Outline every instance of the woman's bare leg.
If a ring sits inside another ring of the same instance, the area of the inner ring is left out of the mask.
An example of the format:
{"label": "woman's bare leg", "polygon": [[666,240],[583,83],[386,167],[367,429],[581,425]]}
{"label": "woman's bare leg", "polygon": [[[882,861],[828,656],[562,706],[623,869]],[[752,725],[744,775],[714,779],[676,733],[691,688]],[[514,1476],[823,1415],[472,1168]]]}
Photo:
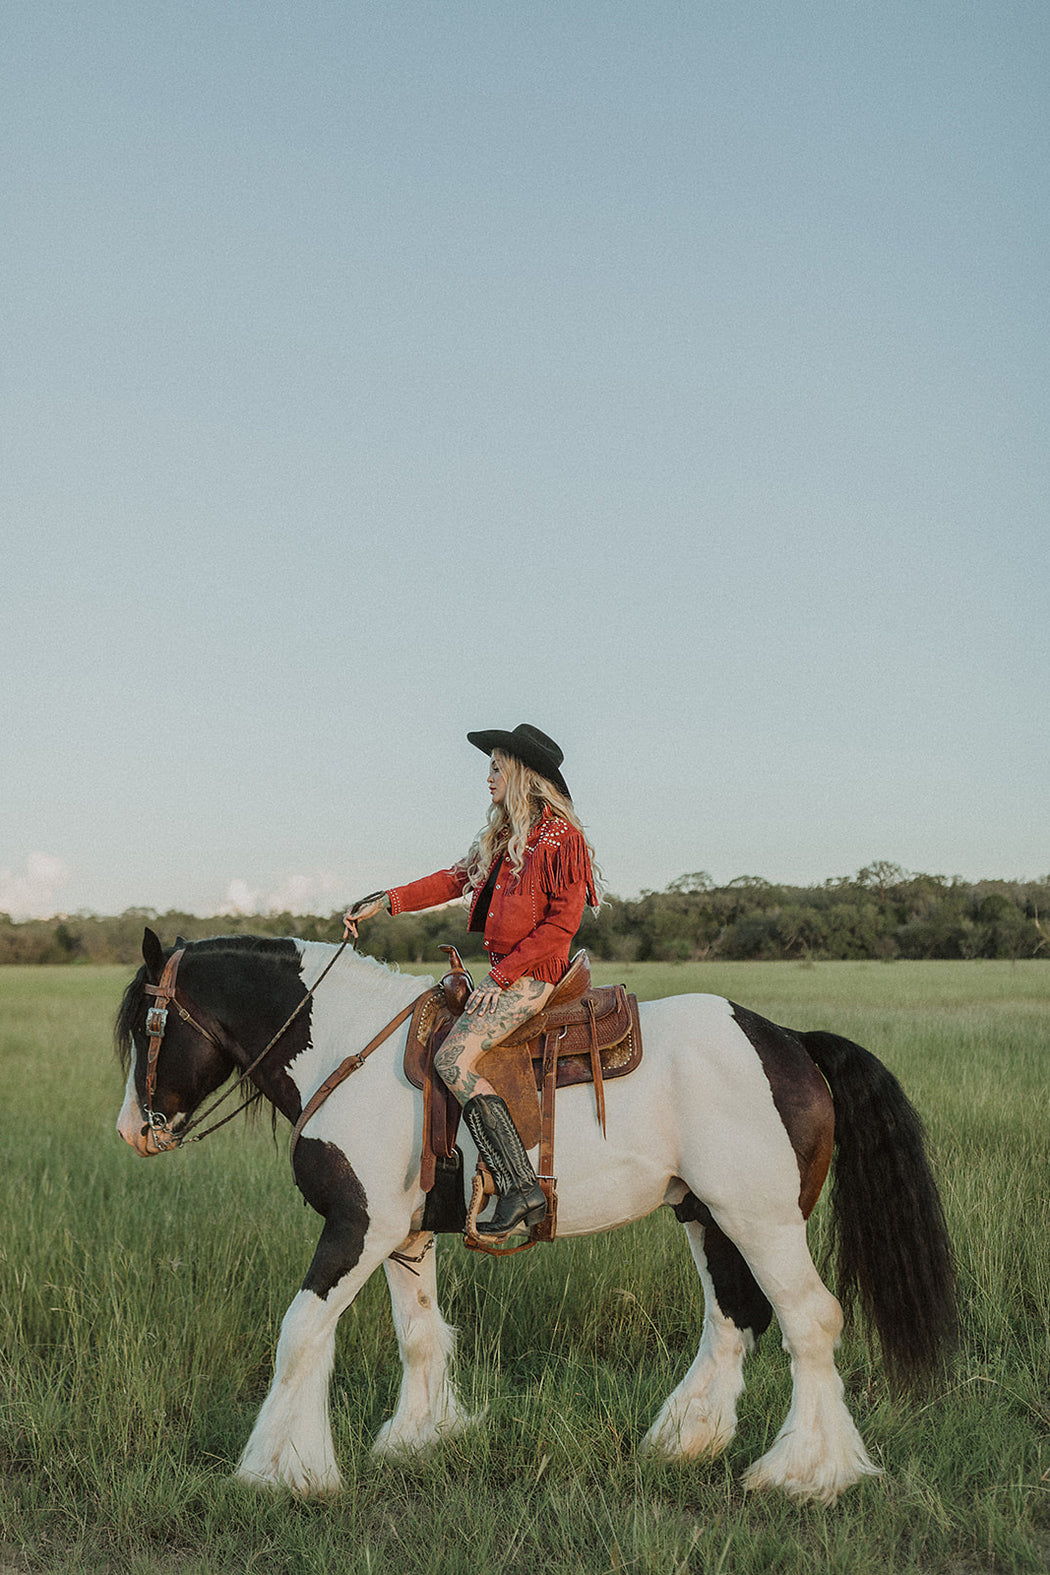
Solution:
{"label": "woman's bare leg", "polygon": [[491,1084],[475,1071],[478,1058],[540,1011],[555,986],[524,976],[502,992],[495,1010],[464,1012],[435,1055],[434,1066],[462,1106],[477,1094],[491,1094],[495,1092]]}

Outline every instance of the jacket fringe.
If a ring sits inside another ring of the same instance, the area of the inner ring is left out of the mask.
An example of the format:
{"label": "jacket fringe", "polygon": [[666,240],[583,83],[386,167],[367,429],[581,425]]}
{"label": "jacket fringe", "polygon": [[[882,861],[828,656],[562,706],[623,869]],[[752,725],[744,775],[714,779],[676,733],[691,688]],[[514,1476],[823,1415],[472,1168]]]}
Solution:
{"label": "jacket fringe", "polygon": [[541,823],[537,844],[526,852],[525,863],[518,881],[521,890],[530,893],[539,888],[550,896],[582,881],[586,883],[586,900],[593,907],[597,901],[589,856],[584,838],[570,823],[559,820],[546,820]]}

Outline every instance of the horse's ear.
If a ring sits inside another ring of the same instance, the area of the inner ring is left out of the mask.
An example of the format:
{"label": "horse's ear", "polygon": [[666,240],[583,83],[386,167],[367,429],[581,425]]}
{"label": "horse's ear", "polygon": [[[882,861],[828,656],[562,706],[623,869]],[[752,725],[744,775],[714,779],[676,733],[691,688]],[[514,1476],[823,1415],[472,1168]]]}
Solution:
{"label": "horse's ear", "polygon": [[165,959],[162,945],[157,935],[147,926],[144,931],[142,947],[142,953],[148,977],[153,984],[159,983],[165,964]]}
{"label": "horse's ear", "polygon": [[188,943],[185,937],[177,934],[175,941],[175,948],[185,948]]}

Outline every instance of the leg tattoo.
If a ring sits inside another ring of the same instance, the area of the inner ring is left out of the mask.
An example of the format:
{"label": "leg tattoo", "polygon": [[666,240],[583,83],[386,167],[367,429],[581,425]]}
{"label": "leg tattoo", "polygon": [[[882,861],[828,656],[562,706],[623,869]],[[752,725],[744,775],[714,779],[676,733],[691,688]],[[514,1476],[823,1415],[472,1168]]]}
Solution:
{"label": "leg tattoo", "polygon": [[553,989],[552,985],[525,976],[503,992],[497,1009],[480,1018],[464,1013],[435,1055],[434,1067],[462,1105],[479,1093],[492,1092],[491,1086],[472,1069],[476,1060],[540,1010]]}

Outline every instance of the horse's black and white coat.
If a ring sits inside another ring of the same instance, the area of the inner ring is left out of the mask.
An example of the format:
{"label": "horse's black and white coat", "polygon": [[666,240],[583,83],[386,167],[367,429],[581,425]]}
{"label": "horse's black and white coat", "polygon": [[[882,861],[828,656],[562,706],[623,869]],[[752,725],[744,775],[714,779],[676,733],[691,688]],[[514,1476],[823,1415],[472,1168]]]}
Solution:
{"label": "horse's black and white coat", "polygon": [[[559,1092],[556,1158],[559,1236],[587,1235],[638,1219],[667,1203],[677,1207],[704,1290],[705,1316],[698,1355],[651,1425],[642,1447],[669,1458],[715,1453],[733,1438],[746,1354],[774,1311],[791,1361],[793,1388],[789,1413],[770,1451],[747,1472],[746,1482],[826,1502],[875,1471],[846,1407],[833,1355],[843,1313],[815,1271],[804,1225],[827,1169],[835,1100],[838,1120],[835,1209],[840,1238],[840,1278],[855,1285],[877,1325],[889,1366],[905,1378],[933,1365],[954,1324],[950,1248],[917,1117],[891,1074],[865,1050],[831,1034],[792,1034],[715,995],[689,995],[641,1004],[644,1058],[636,1073],[607,1084],[607,1135],[601,1135],[591,1088],[574,1086]],[[449,1377],[454,1336],[438,1310],[434,1256],[420,1227],[424,1200],[419,1183],[423,1101],[401,1070],[407,1028],[401,1027],[314,1114],[294,1151],[295,1182],[326,1222],[307,1274],[282,1323],[273,1382],[236,1470],[241,1479],[319,1495],[341,1485],[327,1416],[337,1320],[378,1266],[386,1271],[404,1375],[396,1408],[373,1446],[379,1454],[418,1450],[471,1424]],[[169,1137],[151,1132],[144,1119],[146,981],[157,983],[167,954],[147,930],[143,969],[125,992],[116,1033],[130,1066],[118,1133],[142,1156],[176,1145],[180,1128],[206,1097],[262,1050],[333,956],[328,944],[249,937],[223,938],[187,945],[179,975],[179,994],[204,1006],[230,1038],[220,1049],[172,1011],[160,1051],[154,1107],[167,1118]],[[347,1054],[364,1046],[433,980],[405,976],[348,951],[252,1077],[278,1110],[294,1123],[313,1091]],[[476,1156],[463,1135],[468,1170]]]}

